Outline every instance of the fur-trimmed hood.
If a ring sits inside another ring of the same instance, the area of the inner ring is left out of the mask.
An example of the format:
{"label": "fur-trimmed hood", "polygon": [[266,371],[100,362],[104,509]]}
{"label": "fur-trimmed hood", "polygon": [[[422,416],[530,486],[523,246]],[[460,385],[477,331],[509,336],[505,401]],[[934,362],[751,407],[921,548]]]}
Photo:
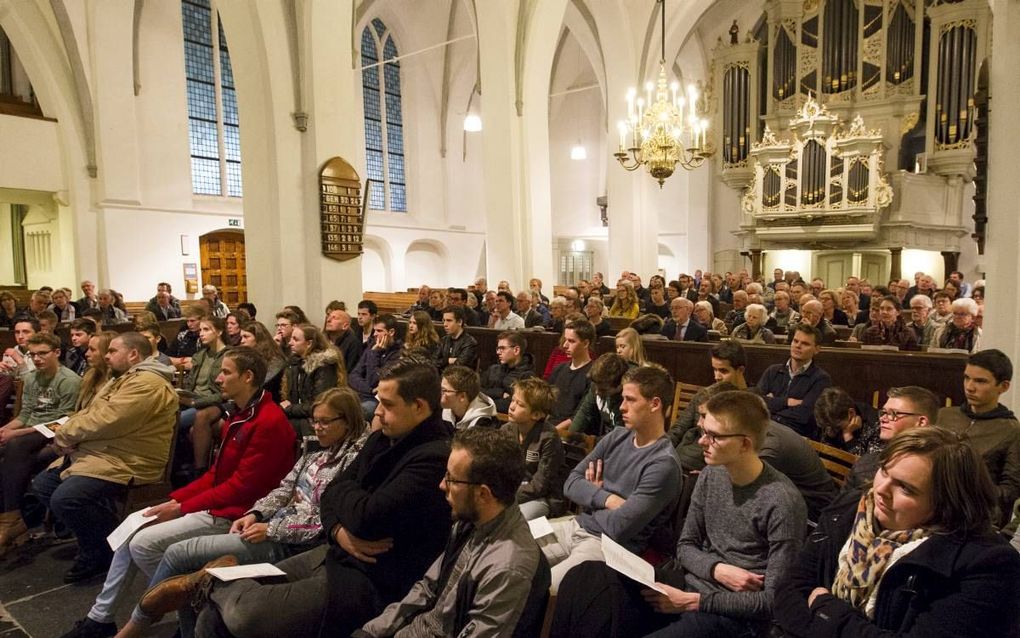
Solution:
{"label": "fur-trimmed hood", "polygon": [[316,370],[324,365],[337,364],[342,360],[340,353],[335,347],[331,346],[325,350],[313,353],[302,360],[301,365],[303,369],[307,374],[311,374]]}

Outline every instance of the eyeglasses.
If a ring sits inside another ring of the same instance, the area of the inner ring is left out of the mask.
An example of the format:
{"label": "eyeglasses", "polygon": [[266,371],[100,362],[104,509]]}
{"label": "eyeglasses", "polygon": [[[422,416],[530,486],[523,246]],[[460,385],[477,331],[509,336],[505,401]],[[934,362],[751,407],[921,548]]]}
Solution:
{"label": "eyeglasses", "polygon": [[28,356],[33,359],[43,358],[53,352],[53,350],[45,350],[47,351],[35,352],[28,352]]}
{"label": "eyeglasses", "polygon": [[907,416],[922,416],[917,413],[900,412],[893,410],[881,409],[878,413],[880,420],[896,421]]}
{"label": "eyeglasses", "polygon": [[497,352],[501,352],[513,349],[517,346],[497,346],[496,349]]}
{"label": "eyeglasses", "polygon": [[736,434],[719,434],[708,431],[700,427],[697,427],[697,431],[699,435],[699,439],[702,437],[706,437],[711,445],[717,445],[720,440],[737,437],[748,437],[749,435],[740,433]]}
{"label": "eyeglasses", "polygon": [[447,472],[444,477],[444,481],[448,484],[454,484],[475,485],[479,485],[482,483],[472,481],[453,479],[449,472]]}
{"label": "eyeglasses", "polygon": [[286,328],[291,326],[292,324],[288,322],[284,322],[280,323],[276,323],[275,326],[277,328]]}
{"label": "eyeglasses", "polygon": [[441,394],[447,395],[452,394],[457,394],[458,392],[457,390],[451,389],[441,388]]}
{"label": "eyeglasses", "polygon": [[310,420],[310,424],[313,428],[316,427],[325,427],[330,424],[342,420],[347,420],[342,416],[332,417],[334,418],[324,419],[314,419]]}

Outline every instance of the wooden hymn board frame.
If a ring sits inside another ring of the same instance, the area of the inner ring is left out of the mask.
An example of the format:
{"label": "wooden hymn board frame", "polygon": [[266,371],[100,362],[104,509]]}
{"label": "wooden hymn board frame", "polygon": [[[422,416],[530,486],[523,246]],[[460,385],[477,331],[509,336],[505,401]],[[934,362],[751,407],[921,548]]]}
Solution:
{"label": "wooden hymn board frame", "polygon": [[363,197],[360,179],[354,168],[340,157],[334,157],[325,163],[319,175],[321,241],[323,256],[339,261],[346,261],[360,256],[363,252],[364,225],[367,197]]}

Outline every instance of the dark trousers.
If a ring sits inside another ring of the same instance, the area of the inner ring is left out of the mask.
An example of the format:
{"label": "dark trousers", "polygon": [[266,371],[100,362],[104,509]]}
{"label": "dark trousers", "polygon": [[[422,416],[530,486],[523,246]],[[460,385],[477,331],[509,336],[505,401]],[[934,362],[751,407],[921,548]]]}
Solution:
{"label": "dark trousers", "polygon": [[[601,562],[589,561],[576,566],[566,574],[559,588],[550,635],[554,638],[569,638],[574,636],[624,638],[636,636],[673,637],[698,637],[741,638],[759,635],[759,627],[745,621],[703,612],[691,612],[679,614],[661,614],[654,611],[640,595],[644,586],[618,573]],[[674,574],[672,579],[659,574],[658,581],[677,586],[681,585],[679,574]]]}
{"label": "dark trousers", "polygon": [[49,463],[55,458],[55,454],[47,447],[48,439],[40,433],[34,431],[28,434],[14,438],[0,450],[0,500],[0,511],[7,512],[22,509],[22,501],[29,484],[33,472]]}
{"label": "dark trousers", "polygon": [[78,541],[80,558],[89,561],[108,561],[113,553],[105,539],[119,524],[118,501],[123,499],[127,489],[124,485],[96,478],[81,476],[70,476],[62,481],[60,477],[61,468],[51,468],[37,475],[32,483],[33,490],[44,506],[48,508],[58,520],[74,533]]}

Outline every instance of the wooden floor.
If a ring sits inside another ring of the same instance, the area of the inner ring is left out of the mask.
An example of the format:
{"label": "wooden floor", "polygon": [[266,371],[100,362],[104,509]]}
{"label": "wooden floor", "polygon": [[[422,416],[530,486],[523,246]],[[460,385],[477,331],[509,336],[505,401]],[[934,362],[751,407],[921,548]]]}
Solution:
{"label": "wooden floor", "polygon": [[[33,540],[0,560],[0,638],[56,638],[72,628],[75,622],[85,616],[102,586],[104,576],[98,576],[81,584],[69,585],[63,583],[63,574],[71,567],[76,553],[74,541]],[[145,578],[138,577],[125,595],[123,604],[116,614],[119,627],[129,618],[132,608],[146,588]],[[159,638],[168,638],[174,634],[176,623],[174,618],[168,617],[153,627],[147,635]]]}

